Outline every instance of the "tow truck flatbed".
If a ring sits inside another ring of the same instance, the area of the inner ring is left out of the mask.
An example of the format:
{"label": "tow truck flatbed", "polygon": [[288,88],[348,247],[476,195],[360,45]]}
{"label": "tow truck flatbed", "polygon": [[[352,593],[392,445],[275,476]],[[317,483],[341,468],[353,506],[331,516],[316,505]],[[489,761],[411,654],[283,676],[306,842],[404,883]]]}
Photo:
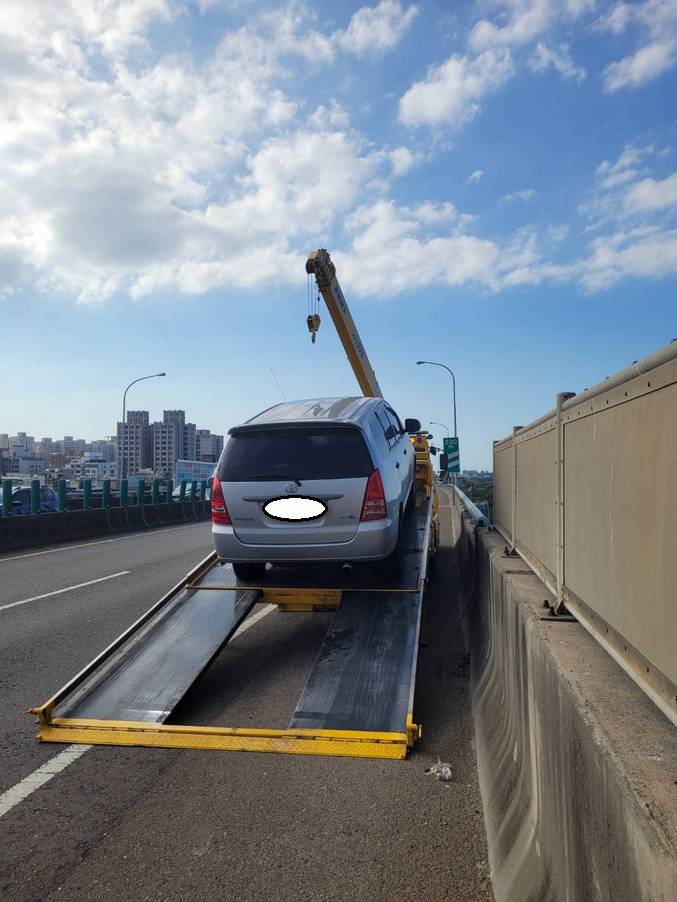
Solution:
{"label": "tow truck flatbed", "polygon": [[[221,565],[212,553],[43,706],[32,709],[39,719],[39,740],[54,742],[261,751],[369,757],[403,758],[421,731],[413,722],[413,700],[420,624],[429,555],[434,549],[431,539],[434,510],[434,493],[418,492],[415,505],[403,522],[400,575],[389,575],[378,566],[318,582],[322,568],[269,568],[259,585],[237,582],[231,567]],[[219,653],[227,653],[227,644],[257,602],[271,602],[287,610],[336,609],[304,690],[286,730],[176,725],[171,716],[190,688]]]}

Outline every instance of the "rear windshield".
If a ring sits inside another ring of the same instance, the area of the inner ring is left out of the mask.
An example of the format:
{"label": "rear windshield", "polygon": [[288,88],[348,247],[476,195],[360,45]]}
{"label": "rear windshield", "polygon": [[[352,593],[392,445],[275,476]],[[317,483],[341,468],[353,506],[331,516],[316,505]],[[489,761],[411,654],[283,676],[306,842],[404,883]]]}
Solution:
{"label": "rear windshield", "polygon": [[287,480],[311,480],[368,477],[373,469],[373,463],[361,433],[357,430],[349,428],[303,428],[289,429],[283,428],[239,433],[231,436],[224,450],[219,464],[218,477],[225,482]]}

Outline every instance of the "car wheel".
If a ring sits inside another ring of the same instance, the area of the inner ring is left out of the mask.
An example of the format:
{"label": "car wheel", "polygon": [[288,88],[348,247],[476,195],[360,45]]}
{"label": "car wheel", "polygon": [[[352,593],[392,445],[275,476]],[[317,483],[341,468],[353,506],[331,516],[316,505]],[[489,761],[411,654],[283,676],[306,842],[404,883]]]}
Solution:
{"label": "car wheel", "polygon": [[233,563],[233,569],[235,574],[238,579],[244,582],[251,582],[263,576],[265,569],[265,562],[249,562],[245,563]]}

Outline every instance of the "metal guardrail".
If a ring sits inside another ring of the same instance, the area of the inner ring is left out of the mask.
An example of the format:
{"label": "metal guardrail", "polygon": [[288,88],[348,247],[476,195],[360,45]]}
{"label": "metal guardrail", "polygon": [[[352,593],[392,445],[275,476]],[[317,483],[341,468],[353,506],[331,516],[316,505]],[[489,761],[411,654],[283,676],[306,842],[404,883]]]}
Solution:
{"label": "metal guardrail", "polygon": [[453,488],[456,495],[472,518],[477,526],[484,527],[489,527],[490,523],[489,519],[467,496],[458,486],[454,485]]}
{"label": "metal guardrail", "polygon": [[[183,480],[178,484],[179,492],[178,498],[174,497],[174,480],[167,480],[164,491],[157,478],[147,483],[145,479],[136,480],[130,489],[130,479],[120,479],[119,492],[115,495],[111,490],[111,480],[107,479],[103,480],[100,492],[93,491],[92,479],[82,479],[82,488],[74,492],[68,492],[65,479],[58,479],[55,484],[57,512],[66,512],[70,510],[88,510],[100,508],[127,507],[131,504],[152,504],[192,502],[207,499],[207,480]],[[44,512],[41,499],[41,485],[39,479],[32,479],[29,484],[20,486],[30,491],[30,511],[13,511],[12,493],[15,487],[13,479],[1,479],[0,484],[0,517],[8,516],[37,515]]]}
{"label": "metal guardrail", "polygon": [[494,444],[494,525],[555,594],[558,607],[565,605],[666,714],[677,725],[677,619],[674,615],[677,569],[677,341],[580,394],[559,393],[554,409],[525,427],[515,427],[511,436]]}

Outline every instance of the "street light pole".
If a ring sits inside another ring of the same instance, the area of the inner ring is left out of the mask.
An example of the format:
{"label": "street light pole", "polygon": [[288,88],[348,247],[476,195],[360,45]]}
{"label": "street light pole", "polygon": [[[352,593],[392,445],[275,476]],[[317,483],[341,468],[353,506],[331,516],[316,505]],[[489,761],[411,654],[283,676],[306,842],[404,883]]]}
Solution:
{"label": "street light pole", "polygon": [[422,364],[435,365],[444,368],[449,372],[452,378],[453,394],[453,409],[454,431],[454,437],[458,438],[457,427],[456,402],[456,389],[455,376],[452,370],[444,364],[430,361],[419,360],[416,365],[424,365]]}
{"label": "street light pole", "polygon": [[126,478],[126,457],[124,451],[125,419],[126,415],[126,396],[129,389],[136,383],[147,379],[166,376],[166,372],[162,372],[138,378],[129,383],[124,392],[123,396],[122,419],[122,424],[123,428],[122,432],[121,453],[121,460],[118,461],[118,475],[120,479]]}
{"label": "street light pole", "polygon": [[430,424],[439,425],[443,427],[446,431],[447,435],[448,438],[449,436],[449,431],[448,427],[444,424],[440,422],[436,421],[430,421],[429,420]]}

